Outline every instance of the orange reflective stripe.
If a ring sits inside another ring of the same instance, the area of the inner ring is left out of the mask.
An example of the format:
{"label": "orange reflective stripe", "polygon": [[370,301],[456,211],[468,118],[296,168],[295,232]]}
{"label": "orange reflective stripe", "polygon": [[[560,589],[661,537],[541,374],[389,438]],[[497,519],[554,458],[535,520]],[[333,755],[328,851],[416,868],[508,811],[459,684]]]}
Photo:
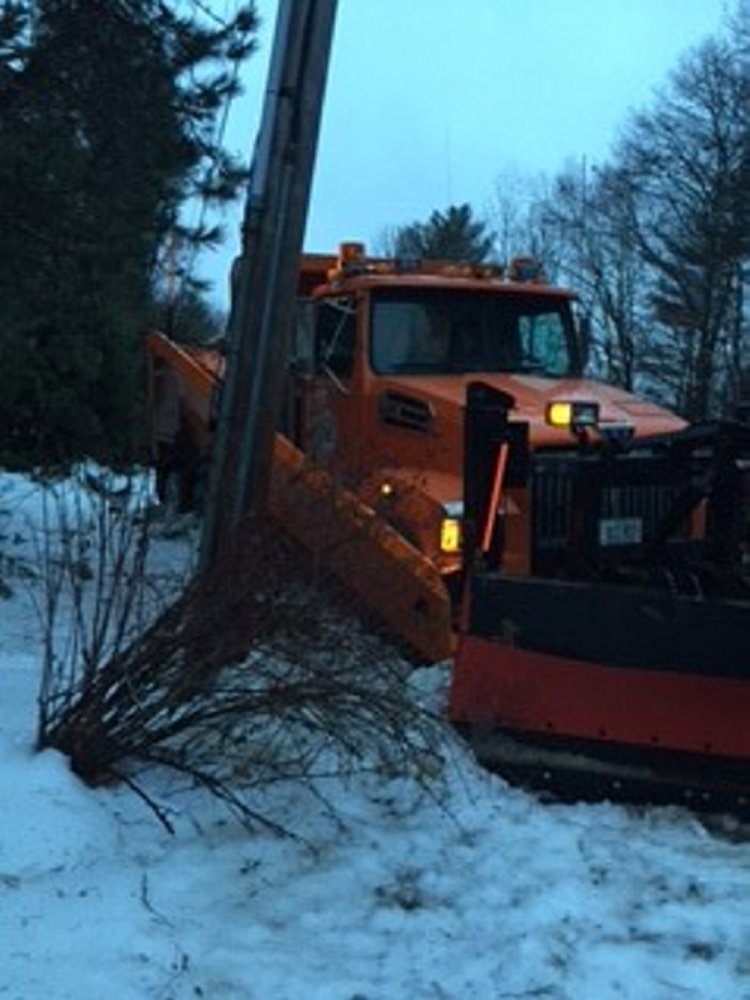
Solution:
{"label": "orange reflective stripe", "polygon": [[491,544],[494,526],[502,495],[502,488],[509,449],[508,442],[500,444],[496,457],[491,498],[488,509],[482,536],[481,549],[483,553],[488,553]]}

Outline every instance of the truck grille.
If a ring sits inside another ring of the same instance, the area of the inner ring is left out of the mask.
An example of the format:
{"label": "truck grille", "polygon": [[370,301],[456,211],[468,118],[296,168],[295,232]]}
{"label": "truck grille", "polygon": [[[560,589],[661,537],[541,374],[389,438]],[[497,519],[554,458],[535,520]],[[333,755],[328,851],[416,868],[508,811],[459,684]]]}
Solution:
{"label": "truck grille", "polygon": [[[661,463],[637,457],[618,461],[610,466],[599,463],[588,468],[578,455],[572,459],[556,456],[539,455],[534,458],[532,477],[533,548],[538,553],[564,549],[569,546],[574,530],[587,532],[592,542],[597,536],[598,525],[603,521],[638,522],[644,542],[655,538],[684,489],[684,484],[665,481]],[[689,527],[683,521],[671,534],[671,538],[685,538]]]}

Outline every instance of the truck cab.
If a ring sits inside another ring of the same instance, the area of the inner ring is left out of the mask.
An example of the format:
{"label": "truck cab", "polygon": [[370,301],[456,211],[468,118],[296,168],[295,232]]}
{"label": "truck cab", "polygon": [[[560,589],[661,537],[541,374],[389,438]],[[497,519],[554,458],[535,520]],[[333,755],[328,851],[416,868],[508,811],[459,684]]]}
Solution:
{"label": "truck cab", "polygon": [[[538,452],[575,449],[576,439],[568,422],[556,427],[548,417],[553,402],[595,408],[598,432],[633,436],[674,430],[683,423],[666,411],[612,388],[584,379],[585,344],[574,315],[575,293],[547,284],[537,264],[526,257],[513,262],[505,272],[493,267],[368,258],[359,244],[345,244],[326,277],[301,303],[282,428],[296,445],[391,522],[450,578],[460,569],[464,410],[468,384],[480,380],[512,396],[514,419],[528,422],[531,447]],[[510,572],[529,573],[531,558],[524,538],[529,514],[509,494],[505,512],[508,529],[519,531],[507,568]]]}

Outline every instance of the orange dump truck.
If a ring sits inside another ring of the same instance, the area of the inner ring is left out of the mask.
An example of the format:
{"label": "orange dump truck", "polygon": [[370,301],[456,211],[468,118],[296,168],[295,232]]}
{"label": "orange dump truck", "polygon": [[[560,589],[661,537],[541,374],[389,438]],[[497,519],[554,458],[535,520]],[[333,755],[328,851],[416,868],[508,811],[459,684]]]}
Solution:
{"label": "orange dump truck", "polygon": [[[575,294],[546,283],[531,259],[515,260],[504,273],[492,268],[368,258],[360,245],[345,244],[337,256],[306,256],[300,272],[299,310],[276,439],[269,506],[281,525],[309,547],[424,661],[454,656],[449,718],[469,733],[480,756],[514,776],[553,774],[547,758],[539,765],[538,744],[566,749],[568,762],[600,751],[615,767],[573,767],[575,780],[606,776],[605,795],[674,764],[665,787],[703,791],[709,804],[750,804],[750,651],[750,426],[736,422],[693,428],[663,408],[585,377],[585,332],[575,315]],[[156,333],[150,336],[156,466],[162,490],[187,504],[201,495],[212,438],[212,417],[226,359],[220,350],[186,348]],[[508,735],[536,744],[534,753],[506,754]],[[710,767],[712,780],[697,780]]]}
{"label": "orange dump truck", "polygon": [[[429,642],[411,641],[424,656],[446,654],[452,649],[451,609],[460,588],[462,559],[464,410],[468,384],[479,379],[512,397],[514,416],[528,422],[531,447],[539,452],[574,451],[578,446],[574,424],[583,412],[595,420],[598,436],[625,439],[674,430],[683,423],[665,409],[584,377],[585,345],[572,291],[548,285],[532,259],[517,259],[507,268],[369,258],[359,244],[343,244],[338,255],[305,255],[300,271],[298,320],[290,353],[277,444],[278,469],[316,468],[367,522],[373,511],[388,528],[389,544],[399,549],[395,562],[409,563],[407,573],[430,580],[426,591],[409,596],[411,610],[429,621]],[[156,465],[160,488],[186,505],[199,500],[204,488],[215,403],[225,357],[219,349],[181,347],[157,332],[150,337]],[[510,491],[503,501],[505,568],[512,574],[529,574],[534,562],[529,497]],[[632,530],[632,519],[611,517],[610,534]],[[340,575],[363,576],[370,553],[355,557],[360,566]],[[385,586],[392,598],[404,585],[398,572],[396,588]],[[370,601],[378,612],[384,600],[380,594]],[[304,494],[295,493],[294,505],[304,505]]]}

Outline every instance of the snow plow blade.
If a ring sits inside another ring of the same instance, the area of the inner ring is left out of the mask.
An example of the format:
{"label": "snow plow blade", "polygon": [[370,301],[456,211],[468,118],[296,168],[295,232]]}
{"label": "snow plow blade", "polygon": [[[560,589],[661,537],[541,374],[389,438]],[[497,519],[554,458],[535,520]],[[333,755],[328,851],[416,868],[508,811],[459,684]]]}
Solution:
{"label": "snow plow blade", "polygon": [[[484,576],[474,584],[470,624],[460,640],[455,663],[450,706],[450,719],[468,732],[477,754],[485,763],[524,783],[583,798],[606,796],[653,801],[680,801],[690,805],[746,812],[750,801],[750,606],[741,602],[710,602],[588,585]],[[496,734],[513,734],[523,745],[496,738]],[[535,742],[537,754],[528,753]]]}
{"label": "snow plow blade", "polygon": [[[308,461],[287,437],[277,433],[275,440],[268,510],[280,527],[309,551],[320,556],[321,566],[330,571],[355,595],[360,606],[413,656],[430,663],[448,658],[455,647],[450,599],[442,578],[435,565],[352,493],[339,487],[325,469]],[[211,446],[211,414],[223,371],[224,360],[218,350],[186,348],[154,332],[148,338],[152,395],[158,394],[158,377],[169,376],[177,393],[184,426],[189,429],[196,455],[207,455]]]}
{"label": "snow plow blade", "polygon": [[[511,780],[569,799],[613,798],[652,802],[677,802],[699,809],[750,815],[750,587],[747,576],[750,428],[738,424],[698,427],[626,445],[583,447],[563,456],[533,456],[522,427],[509,421],[510,404],[482,387],[470,390],[467,411],[465,506],[470,543],[482,534],[471,525],[498,525],[468,551],[463,623],[454,663],[449,718],[466,735],[479,759]],[[504,526],[500,506],[487,498],[502,496],[502,486],[512,491],[515,506],[527,512],[530,573],[524,576],[503,571]],[[613,510],[639,530],[615,545],[600,526],[611,527]],[[493,482],[487,466],[506,469],[506,483]],[[502,464],[491,459],[500,449],[508,451]]]}
{"label": "snow plow blade", "polygon": [[405,644],[410,653],[427,662],[444,660],[450,656],[454,647],[451,606],[446,587],[435,565],[353,494],[337,486],[325,470],[306,461],[303,455],[281,434],[276,438],[269,507],[270,513],[286,531],[309,551],[320,554],[322,565],[340,579],[357,598],[362,607],[385,626],[391,635]]}

